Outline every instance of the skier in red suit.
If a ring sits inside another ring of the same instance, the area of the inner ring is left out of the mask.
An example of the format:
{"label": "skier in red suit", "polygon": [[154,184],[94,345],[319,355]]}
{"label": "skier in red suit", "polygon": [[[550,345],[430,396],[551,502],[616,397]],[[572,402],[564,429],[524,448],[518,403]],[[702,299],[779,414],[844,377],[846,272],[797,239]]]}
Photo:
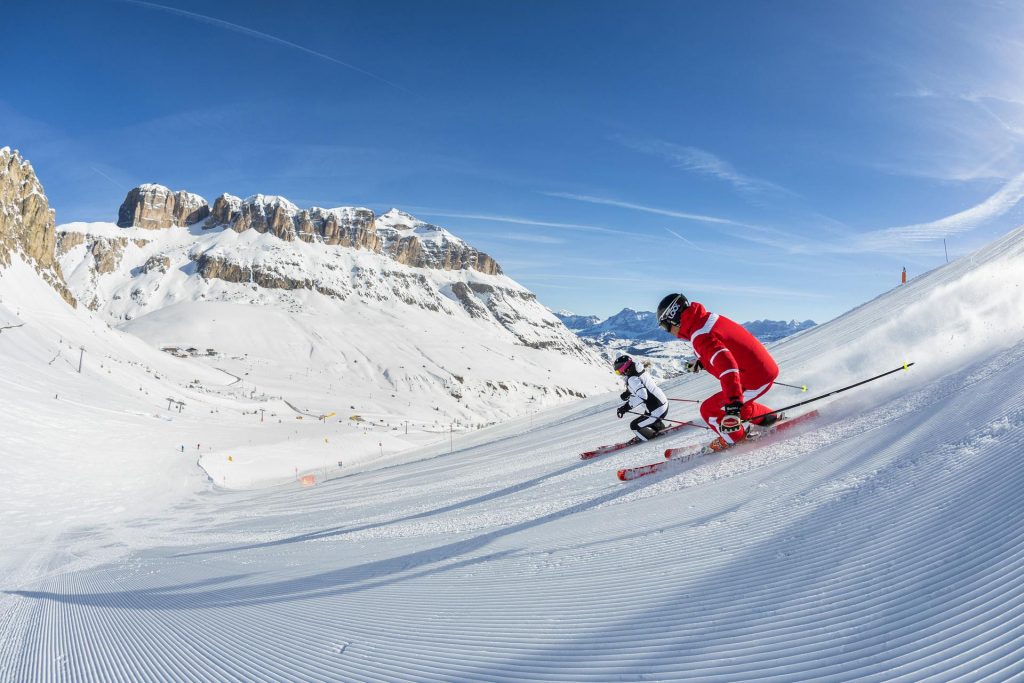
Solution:
{"label": "skier in red suit", "polygon": [[[674,293],[664,297],[657,309],[659,325],[671,334],[691,343],[697,359],[687,367],[692,372],[707,371],[721,382],[721,391],[710,397],[701,404],[700,411],[704,421],[720,435],[710,446],[716,450],[722,450],[746,437],[744,423],[754,417],[771,412],[770,408],[755,401],[771,388],[778,375],[778,366],[762,344],[738,323],[718,314],[708,312],[702,304],[688,301],[682,294]],[[767,426],[777,420],[779,416],[773,414],[752,422],[761,426]]]}

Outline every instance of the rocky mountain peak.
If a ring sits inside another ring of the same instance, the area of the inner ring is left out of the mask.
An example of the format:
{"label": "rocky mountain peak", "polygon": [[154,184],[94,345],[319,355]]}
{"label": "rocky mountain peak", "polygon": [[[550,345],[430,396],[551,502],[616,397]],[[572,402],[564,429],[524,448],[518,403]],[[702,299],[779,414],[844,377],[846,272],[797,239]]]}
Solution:
{"label": "rocky mountain peak", "polygon": [[7,146],[0,149],[0,267],[11,264],[12,253],[20,253],[35,266],[40,275],[56,289],[67,302],[74,306],[76,302],[66,285],[60,267],[55,258],[56,232],[55,214],[48,204],[48,200],[31,164],[21,156],[17,150],[13,151]]}
{"label": "rocky mountain peak", "polygon": [[119,210],[117,225],[121,227],[139,227],[147,229],[162,229],[179,226],[186,226],[206,219],[210,214],[210,208],[204,197],[185,191],[173,192],[163,185],[147,183],[132,189],[127,195]]}
{"label": "rocky mountain peak", "polygon": [[349,206],[325,209],[320,207],[301,209],[284,197],[258,194],[243,199],[224,193],[216,200],[204,227],[209,228],[225,226],[240,233],[250,230],[272,234],[285,241],[299,240],[362,249],[384,254],[402,264],[417,267],[448,270],[472,269],[491,275],[502,274],[500,266],[488,255],[472,247],[440,226],[432,225],[394,207],[378,217],[369,208]]}
{"label": "rocky mountain peak", "polygon": [[383,214],[378,219],[382,224],[397,228],[413,229],[419,226],[427,224],[408,213],[395,208],[392,208]]}

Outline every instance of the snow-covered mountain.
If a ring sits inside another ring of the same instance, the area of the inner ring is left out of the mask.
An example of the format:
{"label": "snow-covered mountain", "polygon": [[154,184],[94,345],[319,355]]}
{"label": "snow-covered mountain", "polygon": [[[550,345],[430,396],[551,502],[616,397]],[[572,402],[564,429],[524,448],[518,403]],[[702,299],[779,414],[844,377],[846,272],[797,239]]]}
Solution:
{"label": "snow-covered mountain", "polygon": [[[647,311],[637,311],[627,308],[602,321],[594,316],[576,316],[570,313],[564,318],[558,314],[565,324],[580,336],[604,342],[612,339],[642,341],[674,342],[679,340],[661,329],[658,325],[655,313]],[[570,325],[566,320],[578,321],[595,320],[590,325],[579,327]]]}
{"label": "snow-covered mountain", "polygon": [[765,319],[745,322],[741,324],[756,337],[764,343],[774,342],[815,326],[815,322],[809,319],[801,322],[795,320],[785,321],[777,321]]}
{"label": "snow-covered mountain", "polygon": [[[577,315],[566,310],[554,313],[563,323],[603,357],[611,359],[623,353],[650,363],[652,375],[660,379],[675,377],[682,373],[684,364],[693,358],[692,349],[689,344],[665,332],[658,326],[655,312],[626,309],[604,320],[596,316]],[[764,343],[774,342],[814,326],[814,321],[808,320],[801,322],[760,320],[741,324]]]}
{"label": "snow-covered mountain", "polygon": [[[614,478],[617,467],[659,460],[664,448],[708,439],[698,431],[588,462],[577,459],[579,450],[627,436],[625,422],[614,418],[618,392],[588,398],[410,451],[390,448],[415,435],[352,427],[348,421],[266,420],[243,407],[266,405],[229,392],[235,379],[210,367],[159,352],[63,300],[18,248],[0,275],[0,408],[4,416],[0,472],[4,551],[0,556],[0,681],[553,681],[1016,681],[1024,677],[1024,510],[1020,498],[1024,477],[1024,229],[772,348],[785,376],[822,393],[914,360],[912,369],[817,403],[821,417],[783,438],[744,452],[721,453],[628,485]],[[311,488],[299,482],[250,492],[211,487],[205,473],[230,486],[271,465],[290,474],[292,460],[312,454],[323,463]],[[669,396],[702,397],[715,388],[704,375],[665,382]],[[778,387],[764,401],[778,407],[806,396]],[[188,403],[184,412],[166,409],[168,395]],[[691,420],[695,411],[681,404],[671,416]],[[292,390],[301,395],[306,381],[297,375]]]}
{"label": "snow-covered mountain", "polygon": [[[628,485],[615,479],[616,468],[662,460],[663,448],[707,441],[701,429],[590,461],[578,460],[580,450],[628,437],[626,422],[615,418],[618,390],[567,403],[481,430],[431,435],[429,422],[400,429],[344,419],[304,420],[282,401],[256,396],[248,375],[233,377],[215,364],[161,352],[82,306],[73,307],[52,283],[61,273],[29,235],[50,216],[19,159],[16,173],[0,174],[0,414],[0,532],[0,681],[490,681],[916,681],[1018,681],[1024,677],[1024,505],[1024,406],[1024,228],[825,323],[772,346],[784,377],[819,395],[914,360],[910,369],[817,402],[820,417],[782,438],[700,459]],[[669,396],[695,398],[714,392],[714,382],[700,374],[663,383]],[[311,403],[320,389],[301,371],[286,382],[290,397]],[[286,374],[299,355],[250,365],[264,376]],[[808,396],[777,386],[763,401],[780,408]],[[678,403],[669,417],[692,420],[696,408]],[[270,325],[249,336],[279,333]],[[231,491],[270,482],[276,487]]]}
{"label": "snow-covered mountain", "polygon": [[570,330],[577,333],[581,330],[589,328],[599,323],[602,319],[598,316],[590,315],[577,315],[566,310],[562,310],[554,313],[566,326]]}
{"label": "snow-covered mountain", "polygon": [[379,216],[362,207],[300,209],[283,197],[258,195],[243,199],[224,194],[211,207],[198,195],[149,183],[132,190],[119,210],[119,223],[68,223],[57,226],[56,254],[74,296],[109,322],[170,353],[186,354],[245,379],[257,395],[288,399],[292,378],[307,374],[303,411],[319,414],[325,412],[407,414],[420,421],[432,416],[465,425],[486,424],[608,389],[615,384],[605,359],[568,330],[531,292],[503,274],[497,262],[446,230],[394,209]]}

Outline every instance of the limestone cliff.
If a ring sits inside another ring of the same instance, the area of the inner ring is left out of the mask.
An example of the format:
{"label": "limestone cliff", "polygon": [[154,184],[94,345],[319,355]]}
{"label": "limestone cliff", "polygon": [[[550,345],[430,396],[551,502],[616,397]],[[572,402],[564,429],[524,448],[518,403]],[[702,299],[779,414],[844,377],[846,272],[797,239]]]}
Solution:
{"label": "limestone cliff", "polygon": [[0,149],[0,268],[10,264],[12,254],[19,253],[35,266],[40,275],[72,306],[78,305],[68,288],[55,256],[56,236],[55,212],[49,207],[47,197],[30,163],[22,158],[19,153],[5,147]]}
{"label": "limestone cliff", "polygon": [[501,268],[490,256],[470,246],[441,228],[419,220],[406,213],[393,209],[378,217],[370,209],[354,207],[300,209],[285,198],[277,196],[255,195],[244,200],[228,194],[223,194],[216,200],[204,228],[226,226],[240,233],[250,230],[272,234],[285,241],[299,240],[363,249],[387,255],[399,263],[414,267],[447,270],[471,269],[491,275],[502,274]]}
{"label": "limestone cliff", "polygon": [[162,229],[177,226],[186,226],[205,219],[210,215],[210,209],[205,199],[197,195],[184,191],[172,192],[169,188],[156,184],[143,184],[131,190],[119,209],[117,225],[121,227],[139,227],[147,229]]}

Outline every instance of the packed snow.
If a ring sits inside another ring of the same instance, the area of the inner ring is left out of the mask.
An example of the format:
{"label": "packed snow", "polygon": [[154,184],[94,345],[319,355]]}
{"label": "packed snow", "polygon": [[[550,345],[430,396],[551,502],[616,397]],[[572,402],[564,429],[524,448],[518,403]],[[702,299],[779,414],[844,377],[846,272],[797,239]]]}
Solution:
{"label": "packed snow", "polygon": [[[72,311],[21,262],[0,276],[0,396],[5,419],[2,465],[5,549],[0,558],[0,681],[950,681],[1009,681],[1024,678],[1024,467],[1024,228],[971,256],[957,260],[828,322],[771,346],[786,382],[808,386],[808,393],[777,387],[764,400],[778,408],[912,362],[914,367],[817,403],[820,418],[749,451],[710,456],[628,484],[614,478],[617,467],[658,461],[664,448],[710,438],[698,430],[584,462],[580,450],[629,437],[626,422],[614,419],[617,391],[577,401],[480,430],[420,436],[423,445],[338,467],[329,476],[241,490],[221,486],[220,476],[258,483],[261,461],[330,446],[333,460],[377,437],[335,420],[264,421],[245,411],[247,396],[231,394],[234,377],[196,359],[171,357],[84,310]],[[700,399],[715,390],[712,378],[689,376],[662,384],[670,397]],[[695,408],[679,402],[669,417],[692,420]],[[169,405],[170,398],[188,403],[181,413]]]}

